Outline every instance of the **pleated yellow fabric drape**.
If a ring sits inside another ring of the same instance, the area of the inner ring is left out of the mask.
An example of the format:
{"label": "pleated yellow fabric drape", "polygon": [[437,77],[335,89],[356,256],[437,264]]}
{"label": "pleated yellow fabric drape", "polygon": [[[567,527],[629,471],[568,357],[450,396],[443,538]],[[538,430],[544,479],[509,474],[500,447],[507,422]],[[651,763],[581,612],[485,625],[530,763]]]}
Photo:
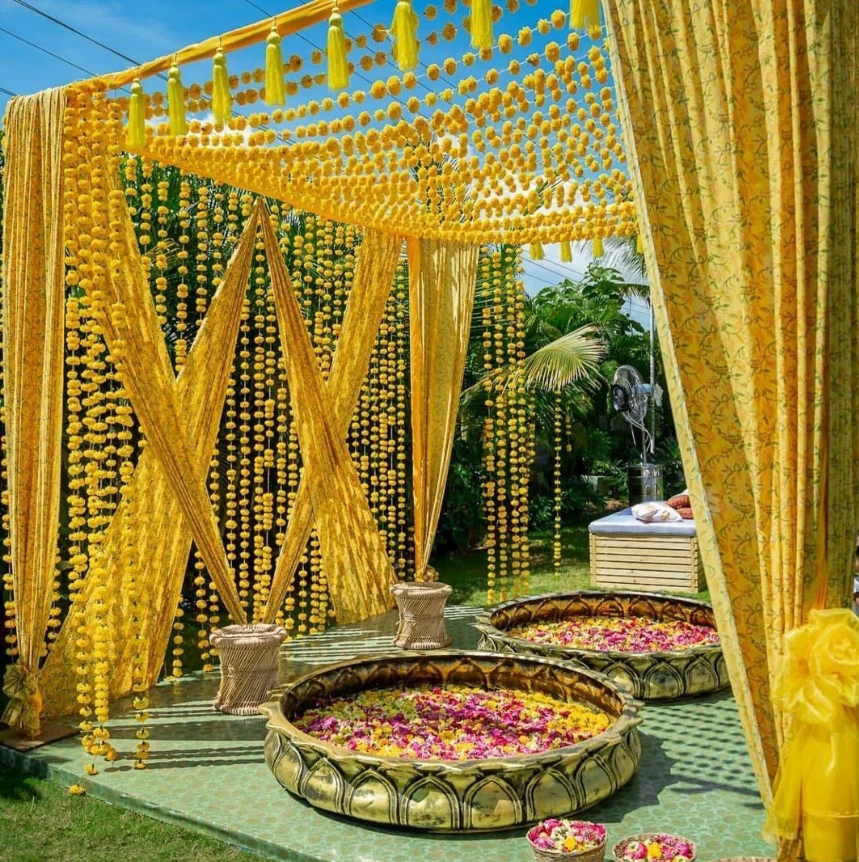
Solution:
{"label": "pleated yellow fabric drape", "polygon": [[335,418],[335,411],[325,389],[309,336],[287,273],[273,228],[267,219],[263,219],[262,229],[284,355],[287,376],[307,485],[319,537],[323,568],[327,577],[331,599],[340,623],[361,620],[389,609],[393,603],[390,588],[396,580],[386,549],[361,486],[346,443]]}
{"label": "pleated yellow fabric drape", "polygon": [[479,252],[478,245],[410,238],[407,243],[410,275],[410,351],[415,563],[416,577],[422,578],[428,566],[440,514],[449,466],[470,330]]}
{"label": "pleated yellow fabric drape", "polygon": [[[857,5],[851,0],[742,0],[726,4],[704,1],[606,0],[620,101],[667,376],[699,532],[700,547],[736,697],[764,802],[770,806],[785,741],[799,730],[782,698],[773,704],[774,681],[783,664],[785,635],[807,621],[813,608],[846,606],[851,589],[851,559],[859,517],[857,474],[859,415],[853,403],[859,384],[859,314],[857,310]],[[841,777],[831,786],[857,786],[855,757]],[[804,853],[813,860],[832,851],[806,845]],[[850,857],[833,851],[827,862],[856,858],[855,840]],[[807,785],[804,805],[812,803],[813,788]],[[855,832],[854,814],[841,813]],[[781,846],[783,857],[799,850]]]}
{"label": "pleated yellow fabric drape", "polygon": [[[368,229],[364,233],[357,255],[353,283],[324,394],[331,404],[336,431],[343,439],[347,434],[368,368],[373,348],[395,276],[402,241],[399,237]],[[273,623],[284,600],[288,588],[307,545],[313,527],[313,509],[308,483],[313,481],[305,468],[290,516],[282,549],[278,557],[264,616],[265,621]]]}
{"label": "pleated yellow fabric drape", "polygon": [[[100,563],[105,572],[104,580],[114,599],[107,607],[106,629],[111,667],[111,697],[120,697],[132,691],[132,672],[138,659],[141,676],[147,688],[157,681],[171,633],[174,612],[180,597],[193,537],[169,481],[151,450],[143,451],[130,483],[130,494],[120,505],[105,535]],[[249,220],[175,384],[177,401],[182,404],[188,439],[196,442],[192,451],[194,483],[204,484],[221,419],[253,256],[258,219],[255,213]],[[79,623],[93,592],[93,581],[86,579],[78,602],[70,611],[41,673],[46,715],[69,715],[76,708],[75,641]],[[126,587],[133,576],[140,603],[147,609],[136,625],[132,623]],[[131,535],[126,528],[126,519],[130,519]]]}
{"label": "pleated yellow fabric drape", "polygon": [[2,720],[32,736],[39,735],[41,704],[38,676],[52,600],[59,522],[63,400],[64,316],[65,303],[62,186],[63,123],[66,100],[63,89],[52,89],[33,96],[12,98],[5,114],[6,147],[4,234],[6,241],[3,278],[4,363],[11,570],[14,593],[19,659],[7,671],[3,689],[11,699]]}
{"label": "pleated yellow fabric drape", "polygon": [[120,266],[107,283],[112,295],[106,304],[109,310],[103,321],[106,342],[112,354],[122,359],[122,380],[146,437],[148,446],[157,460],[178,503],[221,599],[234,622],[243,623],[246,619],[204,482],[196,479],[192,452],[195,442],[188,438],[183,412],[185,407],[176,396],[175,381],[146,275],[143,269],[131,221],[127,217],[119,257]]}

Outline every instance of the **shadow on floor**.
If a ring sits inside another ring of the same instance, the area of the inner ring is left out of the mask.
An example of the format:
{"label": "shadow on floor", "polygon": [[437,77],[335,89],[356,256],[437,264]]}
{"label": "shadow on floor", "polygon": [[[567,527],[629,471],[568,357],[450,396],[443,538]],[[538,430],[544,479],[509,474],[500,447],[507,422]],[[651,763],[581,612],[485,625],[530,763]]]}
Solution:
{"label": "shadow on floor", "polygon": [[12,802],[32,802],[40,799],[41,795],[33,783],[30,777],[25,774],[11,770],[8,766],[0,763],[0,799]]}

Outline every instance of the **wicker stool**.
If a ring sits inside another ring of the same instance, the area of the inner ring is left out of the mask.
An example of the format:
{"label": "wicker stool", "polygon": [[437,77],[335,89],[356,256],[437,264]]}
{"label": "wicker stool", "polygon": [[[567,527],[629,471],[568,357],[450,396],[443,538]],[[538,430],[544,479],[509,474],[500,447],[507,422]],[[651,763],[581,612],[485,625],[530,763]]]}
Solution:
{"label": "wicker stool", "polygon": [[447,647],[451,642],[446,632],[444,622],[444,609],[446,602],[453,590],[450,586],[439,582],[423,583],[399,583],[391,587],[399,609],[399,622],[394,644],[403,649],[426,650]]}
{"label": "wicker stool", "polygon": [[266,624],[232,625],[211,632],[210,642],[218,650],[221,666],[221,683],[214,705],[217,710],[229,714],[249,716],[259,714],[258,706],[265,701],[269,690],[275,686],[277,679],[279,649],[288,632],[280,626]]}

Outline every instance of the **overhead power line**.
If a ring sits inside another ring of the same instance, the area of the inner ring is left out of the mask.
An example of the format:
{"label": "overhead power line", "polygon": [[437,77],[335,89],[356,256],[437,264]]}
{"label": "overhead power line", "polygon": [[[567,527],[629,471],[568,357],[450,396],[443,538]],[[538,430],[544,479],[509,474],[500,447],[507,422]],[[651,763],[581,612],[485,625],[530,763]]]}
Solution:
{"label": "overhead power line", "polygon": [[38,44],[33,42],[1,26],[0,27],[0,32],[4,33],[9,36],[66,64],[83,72],[92,77],[96,77],[95,73],[55,53]]}
{"label": "overhead power line", "polygon": [[17,4],[64,28],[95,45],[136,66],[141,65],[140,62],[94,38],[83,32],[71,25],[53,16],[25,0],[12,0]]}
{"label": "overhead power line", "polygon": [[17,94],[1,86],[0,87],[0,92],[1,92],[11,97],[15,97],[19,94]]}

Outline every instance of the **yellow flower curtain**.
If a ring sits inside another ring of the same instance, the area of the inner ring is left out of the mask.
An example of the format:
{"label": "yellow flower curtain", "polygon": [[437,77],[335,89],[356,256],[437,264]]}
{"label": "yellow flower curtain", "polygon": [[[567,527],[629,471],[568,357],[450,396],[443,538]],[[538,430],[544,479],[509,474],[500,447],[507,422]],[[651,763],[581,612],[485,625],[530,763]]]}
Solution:
{"label": "yellow flower curtain", "polygon": [[428,566],[442,504],[452,449],[471,323],[479,252],[478,245],[410,239],[408,245],[410,288],[410,333],[415,567],[416,577],[422,580]]}
{"label": "yellow flower curtain", "polygon": [[[837,763],[826,781],[845,790],[839,801],[819,795],[819,771],[796,779],[797,764],[783,744],[811,733],[782,685],[785,635],[808,621],[814,610],[848,604],[859,510],[859,416],[853,403],[859,387],[859,301],[857,297],[857,6],[850,0],[744,0],[726,5],[703,0],[606,0],[636,197],[638,201],[661,344],[698,527],[702,555],[736,697],[764,802],[772,805],[775,786],[774,833],[783,840],[782,856],[800,853],[798,837],[805,837],[805,857],[816,862],[856,859],[859,815],[855,756]],[[823,669],[806,653],[803,666],[812,692],[830,699],[831,710],[856,734],[859,679],[852,665]],[[787,800],[784,788],[797,779],[804,792]],[[804,813],[789,817],[790,805],[805,805]],[[814,733],[835,731],[825,724]]]}
{"label": "yellow flower curtain", "polygon": [[[114,598],[108,609],[108,652],[111,658],[111,697],[119,697],[131,692],[135,681],[147,688],[157,682],[172,629],[173,614],[180,597],[193,538],[169,481],[153,451],[144,450],[131,480],[129,491],[106,531],[100,562]],[[175,385],[177,399],[183,406],[188,438],[194,441],[192,481],[203,487],[220,422],[250,273],[258,218],[256,214],[248,222]],[[76,705],[75,662],[77,631],[85,622],[96,584],[87,578],[45,663],[42,674],[46,715],[57,716],[73,713]],[[147,611],[135,620],[129,598],[134,580]],[[141,676],[139,681],[132,679],[135,671]]]}
{"label": "yellow flower curtain", "polygon": [[63,116],[67,99],[63,90],[56,89],[10,101],[5,120],[7,158],[4,221],[3,323],[4,333],[6,448],[8,477],[11,568],[19,654],[17,664],[8,668],[3,690],[11,699],[2,720],[34,736],[38,734],[41,703],[38,675],[53,596],[59,523],[62,440],[65,290],[63,260],[64,251],[62,199]]}

